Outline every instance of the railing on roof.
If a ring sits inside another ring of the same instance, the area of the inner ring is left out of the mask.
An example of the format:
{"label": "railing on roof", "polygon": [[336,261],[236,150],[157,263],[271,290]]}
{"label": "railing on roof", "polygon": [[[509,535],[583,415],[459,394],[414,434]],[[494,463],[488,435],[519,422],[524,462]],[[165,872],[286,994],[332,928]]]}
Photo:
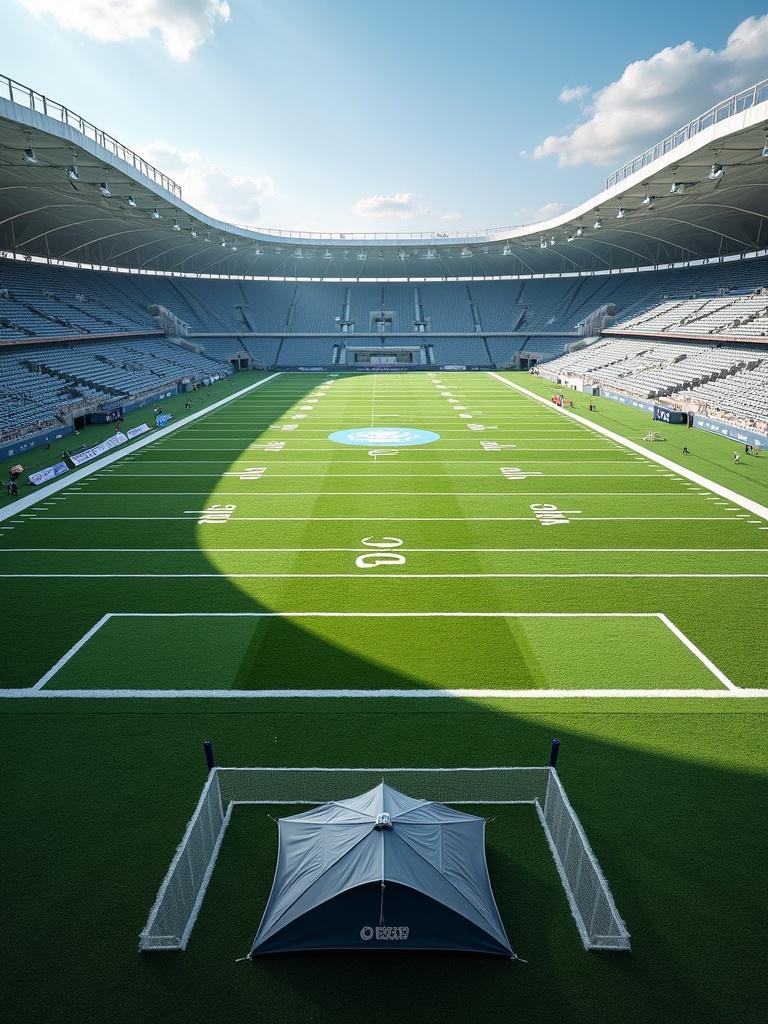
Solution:
{"label": "railing on roof", "polygon": [[61,104],[30,88],[4,75],[0,75],[0,97],[64,123],[119,158],[175,196],[181,198],[182,190],[180,185],[146,161],[136,153],[90,122]]}
{"label": "railing on roof", "polygon": [[719,103],[702,114],[608,176],[605,182],[606,190],[619,184],[635,173],[695,136],[702,131],[729,117],[742,112],[768,99],[768,80],[763,80]]}

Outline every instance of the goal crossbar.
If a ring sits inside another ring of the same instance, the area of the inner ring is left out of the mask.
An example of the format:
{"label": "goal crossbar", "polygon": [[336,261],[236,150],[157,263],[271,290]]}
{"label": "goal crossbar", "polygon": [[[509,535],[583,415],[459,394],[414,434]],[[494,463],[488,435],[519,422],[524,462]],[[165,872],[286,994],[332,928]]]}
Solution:
{"label": "goal crossbar", "polygon": [[630,951],[630,936],[584,830],[553,767],[524,766],[477,768],[320,768],[214,767],[210,772],[195,809],[164,878],[139,939],[140,951],[185,950],[205,894],[234,806],[263,804],[314,805],[358,795],[384,781],[410,794],[447,804],[520,804],[533,806],[543,830],[581,939],[586,949]]}

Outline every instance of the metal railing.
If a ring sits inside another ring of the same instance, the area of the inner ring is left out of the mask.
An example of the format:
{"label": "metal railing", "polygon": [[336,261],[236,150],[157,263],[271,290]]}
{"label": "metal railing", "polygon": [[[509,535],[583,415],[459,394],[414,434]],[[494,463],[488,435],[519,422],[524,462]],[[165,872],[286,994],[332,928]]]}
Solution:
{"label": "metal railing", "polygon": [[129,164],[137,171],[180,199],[183,191],[180,185],[113,137],[63,105],[30,88],[4,75],[0,75],[0,97],[59,121],[74,129],[118,158]]}
{"label": "metal railing", "polygon": [[768,80],[764,80],[717,104],[693,120],[609,175],[605,181],[605,189],[613,187],[711,126],[729,117],[742,112],[768,99]]}

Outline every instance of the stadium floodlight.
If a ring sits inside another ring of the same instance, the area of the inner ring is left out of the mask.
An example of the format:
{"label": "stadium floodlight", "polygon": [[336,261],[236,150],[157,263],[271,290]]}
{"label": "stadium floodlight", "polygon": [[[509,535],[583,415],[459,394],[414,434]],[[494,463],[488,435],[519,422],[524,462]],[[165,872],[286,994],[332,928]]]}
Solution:
{"label": "stadium floodlight", "polygon": [[333,257],[333,255],[330,249],[326,249],[323,254],[323,259],[327,260],[331,260]]}
{"label": "stadium floodlight", "polygon": [[575,233],[570,233],[572,234],[567,235],[567,242],[572,242],[574,241],[576,236]]}
{"label": "stadium floodlight", "polygon": [[38,158],[33,148],[30,146],[24,150],[22,156],[23,162],[28,165],[35,165],[39,163]]}
{"label": "stadium floodlight", "polygon": [[401,248],[398,252],[397,257],[400,261],[404,262],[407,258],[407,254],[405,250]]}
{"label": "stadium floodlight", "polygon": [[255,256],[259,256],[263,254],[263,249],[257,245],[254,248],[253,253]]}
{"label": "stadium floodlight", "polygon": [[127,205],[132,208],[136,208],[137,204],[135,199],[133,195],[129,195],[127,199]]}
{"label": "stadium floodlight", "polygon": [[197,237],[197,231],[193,228],[191,229],[190,230],[190,237],[194,239],[198,238]]}
{"label": "stadium floodlight", "polygon": [[655,197],[646,192],[644,199],[642,201],[642,205],[647,208],[651,208],[653,204]]}
{"label": "stadium floodlight", "polygon": [[502,254],[504,256],[510,256],[513,254],[513,250],[509,244],[506,244],[503,249]]}
{"label": "stadium floodlight", "polygon": [[556,239],[554,235],[552,235],[550,239],[549,245],[553,247],[556,243]]}
{"label": "stadium floodlight", "polygon": [[619,206],[616,216],[616,219],[623,219],[626,215],[626,210],[621,206]]}
{"label": "stadium floodlight", "polygon": [[718,180],[722,177],[724,173],[724,169],[723,165],[717,162],[713,162],[709,174],[709,178],[714,181]]}
{"label": "stadium floodlight", "polygon": [[542,249],[546,249],[547,247],[547,243],[543,236],[540,239],[539,247]]}
{"label": "stadium floodlight", "polygon": [[108,198],[112,198],[112,193],[108,186],[108,182],[104,181],[97,186],[98,191],[103,197]]}
{"label": "stadium floodlight", "polygon": [[764,158],[768,158],[768,135],[767,133],[765,143],[762,149],[762,157]]}
{"label": "stadium floodlight", "polygon": [[226,247],[227,244],[226,239],[222,238],[220,241],[220,247]]}
{"label": "stadium floodlight", "polygon": [[672,195],[676,195],[683,192],[685,187],[684,183],[678,182],[674,179],[668,193]]}
{"label": "stadium floodlight", "polygon": [[582,237],[584,233],[584,229],[582,225],[580,224],[577,228],[575,235],[578,239]]}
{"label": "stadium floodlight", "polygon": [[236,252],[237,250],[237,246],[234,244],[233,243],[230,247],[233,252]]}
{"label": "stadium floodlight", "polygon": [[473,255],[472,250],[468,246],[464,246],[461,250],[460,255],[461,258],[471,258]]}
{"label": "stadium floodlight", "polygon": [[67,171],[67,175],[70,182],[75,183],[80,181],[79,171],[78,170],[77,165],[73,163],[74,164],[70,165]]}
{"label": "stadium floodlight", "polygon": [[593,227],[594,230],[598,230],[602,229],[602,222],[601,217],[597,216],[595,221]]}
{"label": "stadium floodlight", "polygon": [[154,220],[158,220],[163,219],[157,207],[154,207],[150,213],[150,218]]}
{"label": "stadium floodlight", "polygon": [[304,255],[303,251],[300,247],[296,247],[293,253],[294,258],[298,260],[303,259]]}
{"label": "stadium floodlight", "polygon": [[365,250],[361,250],[357,253],[356,258],[357,260],[362,262],[367,259],[367,254]]}
{"label": "stadium floodlight", "polygon": [[181,231],[181,228],[179,224],[177,219],[174,219],[172,230],[179,232]]}

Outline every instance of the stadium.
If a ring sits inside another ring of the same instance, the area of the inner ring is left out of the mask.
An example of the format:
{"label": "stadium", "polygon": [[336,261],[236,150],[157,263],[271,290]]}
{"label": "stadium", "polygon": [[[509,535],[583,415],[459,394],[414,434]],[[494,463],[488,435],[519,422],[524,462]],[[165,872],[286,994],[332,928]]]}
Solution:
{"label": "stadium", "polygon": [[591,197],[544,220],[476,233],[271,230],[224,222],[188,201],[174,178],[57,98],[0,75],[0,450],[4,487],[0,524],[6,650],[1,688],[5,748],[6,1010],[12,1020],[357,1021],[363,1012],[410,1020],[720,1021],[752,1019],[763,1002],[761,942],[765,898],[768,494],[768,80],[730,94],[598,181]]}

